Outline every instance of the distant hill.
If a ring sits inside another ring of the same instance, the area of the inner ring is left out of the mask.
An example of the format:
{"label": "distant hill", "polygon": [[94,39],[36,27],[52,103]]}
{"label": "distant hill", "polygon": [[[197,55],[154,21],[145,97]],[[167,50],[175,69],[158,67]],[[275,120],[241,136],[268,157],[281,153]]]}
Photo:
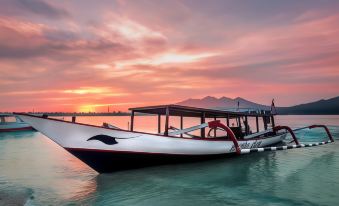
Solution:
{"label": "distant hill", "polygon": [[234,99],[226,97],[217,98],[210,96],[208,96],[201,99],[188,99],[184,101],[180,102],[176,104],[187,106],[199,107],[206,108],[218,108],[222,109],[237,108],[238,103],[239,101],[239,108],[252,108],[265,110],[270,109],[270,106],[263,105],[252,102],[247,100],[240,97],[234,98]]}
{"label": "distant hill", "polygon": [[[269,110],[270,106],[260,104],[244,99],[240,97],[234,98],[234,99],[226,97],[217,98],[210,96],[208,96],[201,99],[189,99],[176,103],[180,105],[197,107],[208,108],[224,109],[237,108],[237,106],[239,101],[239,109],[246,108]],[[277,107],[278,114],[304,114],[309,115],[313,114],[318,115],[322,114],[324,115],[328,114],[330,115],[339,114],[339,96],[330,99],[324,100],[320,100],[315,102],[307,103],[289,107]]]}
{"label": "distant hill", "polygon": [[277,112],[280,114],[315,114],[315,115],[319,114],[326,115],[330,115],[339,114],[339,96],[330,99],[324,100],[324,99],[314,102],[288,107],[281,107],[277,108]]}

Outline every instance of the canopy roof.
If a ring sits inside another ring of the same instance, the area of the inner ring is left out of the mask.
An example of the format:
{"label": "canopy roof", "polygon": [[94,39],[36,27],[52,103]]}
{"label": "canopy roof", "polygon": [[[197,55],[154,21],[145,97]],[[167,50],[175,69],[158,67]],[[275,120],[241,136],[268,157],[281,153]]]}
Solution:
{"label": "canopy roof", "polygon": [[150,106],[144,107],[130,108],[131,112],[135,112],[147,114],[151,114],[166,115],[166,109],[168,108],[170,117],[171,116],[175,116],[194,117],[202,117],[203,115],[207,118],[227,118],[225,117],[231,118],[243,116],[269,116],[274,115],[269,111],[264,111],[252,112],[254,111],[246,112],[238,112],[221,110],[211,109],[193,107],[171,104],[167,105]]}

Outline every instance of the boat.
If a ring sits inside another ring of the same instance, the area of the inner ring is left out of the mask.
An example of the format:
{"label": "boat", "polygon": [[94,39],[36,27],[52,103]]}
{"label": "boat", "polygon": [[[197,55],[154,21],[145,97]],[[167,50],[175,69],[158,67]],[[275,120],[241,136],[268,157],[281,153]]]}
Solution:
{"label": "boat", "polygon": [[18,116],[10,114],[0,114],[0,132],[4,132],[19,131],[33,130],[33,127],[21,120]]}
{"label": "boat", "polygon": [[[149,166],[207,160],[217,158],[256,151],[266,151],[268,147],[282,142],[290,132],[297,146],[301,147],[292,130],[286,126],[275,126],[275,114],[269,111],[257,111],[239,112],[200,108],[177,105],[159,105],[146,107],[130,108],[131,114],[130,127],[126,130],[117,127],[106,123],[102,126],[91,125],[76,122],[75,117],[70,121],[50,118],[46,115],[36,116],[30,114],[16,113],[19,117],[89,166],[99,173],[106,173]],[[141,114],[157,116],[157,132],[152,133],[139,131],[135,131],[134,120]],[[184,129],[184,119],[193,119],[198,120],[200,124]],[[172,126],[169,118],[180,120],[180,128]],[[276,147],[270,147],[272,151],[281,149]],[[253,130],[250,126],[249,121],[255,125]],[[282,149],[290,149],[290,147],[283,146]],[[164,118],[164,124],[160,123]]]}

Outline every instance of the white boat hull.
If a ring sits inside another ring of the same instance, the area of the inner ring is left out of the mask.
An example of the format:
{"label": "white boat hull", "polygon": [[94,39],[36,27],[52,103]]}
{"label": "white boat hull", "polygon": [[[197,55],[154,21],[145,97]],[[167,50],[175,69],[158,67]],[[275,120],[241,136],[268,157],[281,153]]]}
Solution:
{"label": "white boat hull", "polygon": [[0,124],[0,132],[5,132],[16,131],[31,130],[33,129],[29,124],[22,122],[19,123],[17,122],[13,123],[8,123]]}
{"label": "white boat hull", "polygon": [[[153,134],[105,128],[96,126],[39,117],[28,115],[19,115],[20,118],[61,146],[76,156],[91,167],[100,173],[145,166],[160,163],[176,162],[194,159],[203,159],[227,155],[225,154],[235,153],[235,149],[232,141],[221,139],[206,138],[202,139],[171,137]],[[285,138],[286,133],[282,133],[271,137],[243,140],[238,140],[239,146],[244,149],[263,147],[278,143]]]}

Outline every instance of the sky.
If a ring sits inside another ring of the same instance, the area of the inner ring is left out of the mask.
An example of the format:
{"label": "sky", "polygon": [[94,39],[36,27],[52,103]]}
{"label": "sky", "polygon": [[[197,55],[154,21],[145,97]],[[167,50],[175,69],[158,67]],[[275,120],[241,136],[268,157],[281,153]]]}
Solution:
{"label": "sky", "polygon": [[270,0],[141,0],[135,1],[115,0],[61,0],[55,1],[33,0],[0,0],[0,111],[23,111],[104,112],[108,109],[126,111],[130,107],[175,103],[190,98],[201,98],[208,96],[237,98],[241,97],[259,103],[269,105],[273,97],[277,106],[287,106],[339,96],[339,1],[295,0],[274,1]]}

